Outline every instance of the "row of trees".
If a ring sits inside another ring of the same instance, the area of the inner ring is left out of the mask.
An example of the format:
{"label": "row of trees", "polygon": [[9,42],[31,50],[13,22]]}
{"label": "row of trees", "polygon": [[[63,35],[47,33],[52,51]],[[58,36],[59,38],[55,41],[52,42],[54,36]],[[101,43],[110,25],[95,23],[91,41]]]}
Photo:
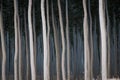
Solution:
{"label": "row of trees", "polygon": [[[42,28],[43,39],[44,59],[44,66],[43,64],[44,70],[44,80],[50,80],[50,34],[51,28],[50,17],[52,21],[53,32],[54,34],[55,49],[56,53],[56,66],[57,76],[57,80],[60,80],[60,71],[63,71],[62,72],[62,80],[69,80],[71,79],[70,68],[70,50],[69,25],[69,19],[68,15],[69,11],[68,4],[68,0],[66,0],[65,9],[66,17],[64,21],[63,18],[61,7],[61,1],[59,0],[57,0],[58,9],[59,23],[60,30],[62,43],[62,58],[60,62],[60,45],[58,37],[59,36],[57,30],[58,27],[55,22],[56,18],[54,12],[53,5],[53,1],[51,1],[51,5],[49,0],[41,0],[41,7],[40,5],[41,10]],[[28,2],[28,13],[25,9],[24,12],[25,37],[26,49],[26,59],[27,65],[26,80],[30,80],[30,70],[31,72],[31,78],[32,80],[36,80],[36,55],[36,39],[35,20],[35,10],[32,6],[33,6],[33,2],[34,1],[30,0]],[[108,80],[106,79],[110,77],[110,37],[109,28],[110,24],[108,11],[107,6],[107,0],[99,0],[99,21],[100,25],[101,43],[101,68],[102,80]],[[93,78],[93,47],[92,24],[93,24],[92,20],[91,9],[90,0],[83,0],[84,18],[83,22],[84,40],[84,79],[87,80],[92,80]],[[14,0],[14,20],[15,46],[14,65],[14,80],[21,80],[23,79],[22,72],[22,62],[21,35],[20,19],[18,5],[19,5],[17,0]],[[2,80],[6,80],[6,69],[5,71],[6,63],[6,52],[4,30],[3,26],[2,13],[2,8],[1,6],[0,13],[0,30],[1,34],[2,52]],[[65,70],[65,50],[67,50],[67,70]],[[28,45],[31,47],[30,48],[30,59],[29,56],[29,50]],[[65,26],[63,21],[67,22],[66,23]],[[28,28],[27,25],[27,19],[28,21]],[[27,13],[28,17],[26,17],[26,13]],[[32,13],[32,8],[33,8],[33,12]],[[65,40],[66,38],[66,42],[65,44]],[[28,39],[29,41],[29,45],[28,43]],[[18,62],[19,60],[19,64],[18,66]],[[67,73],[67,77],[66,75]]]}

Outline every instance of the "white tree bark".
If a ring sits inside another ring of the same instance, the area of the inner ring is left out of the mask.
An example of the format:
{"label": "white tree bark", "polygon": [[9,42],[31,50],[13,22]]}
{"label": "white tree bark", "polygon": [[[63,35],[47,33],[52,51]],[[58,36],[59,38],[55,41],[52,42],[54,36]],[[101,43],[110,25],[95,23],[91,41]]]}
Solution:
{"label": "white tree bark", "polygon": [[105,1],[106,0],[99,0],[99,13],[100,25],[101,39],[101,48],[102,52],[101,50],[102,54],[101,52],[102,57],[101,55],[101,60],[102,64],[101,62],[102,66],[101,64],[102,72],[101,70],[102,76],[102,80],[107,80],[107,49],[106,36],[106,25],[105,20],[106,22],[105,17],[105,3],[104,5]]}
{"label": "white tree bark", "polygon": [[17,19],[18,15],[17,17],[18,13],[18,11],[17,0],[14,0],[14,23],[15,37],[15,49],[14,62],[14,80],[18,80],[18,70],[17,72],[18,68],[17,69],[18,65],[17,67],[18,58],[18,26],[17,22],[18,18]]}
{"label": "white tree bark", "polygon": [[48,29],[47,34],[47,43],[48,41],[47,45],[48,57],[48,80],[50,80],[50,27],[49,14],[49,0],[46,0],[46,5],[47,11],[46,9],[47,15],[47,31]]}
{"label": "white tree bark", "polygon": [[0,30],[1,36],[2,50],[2,80],[6,80],[6,50],[5,47],[6,49],[5,44],[5,40],[4,31],[3,22],[2,15],[2,11],[0,11]]}
{"label": "white tree bark", "polygon": [[90,0],[88,0],[88,5],[89,5],[88,9],[89,15],[89,21],[90,33],[90,73],[91,71],[90,75],[90,79],[94,78],[93,77],[93,42],[92,29],[92,18],[91,11]]}
{"label": "white tree bark", "polygon": [[21,32],[20,28],[20,24],[19,15],[17,17],[18,30],[18,38],[19,50],[18,48],[19,56],[19,80],[22,80],[22,53],[21,50],[22,52],[21,43],[21,34],[20,30]]}
{"label": "white tree bark", "polygon": [[56,29],[54,17],[53,4],[51,5],[52,7],[51,6],[52,10],[52,23],[54,35],[55,46],[56,56],[56,66],[57,76],[57,80],[60,80],[60,47],[58,37],[59,36]]}
{"label": "white tree bark", "polygon": [[66,0],[66,32],[67,44],[67,80],[70,80],[70,47],[69,34],[69,27],[68,14],[68,0]]}
{"label": "white tree bark", "polygon": [[44,67],[43,65],[44,69],[44,80],[50,80],[48,79],[49,77],[49,73],[48,72],[49,68],[48,61],[48,51],[47,47],[48,49],[47,45],[48,47],[47,43],[47,39],[46,30],[46,25],[45,14],[44,3],[45,5],[45,0],[41,0],[41,14],[42,20],[43,34],[43,38],[44,52]]}
{"label": "white tree bark", "polygon": [[33,34],[32,25],[32,21],[31,17],[32,19],[31,14],[32,4],[32,0],[29,0],[28,9],[28,25],[29,29],[28,27],[29,31],[29,38],[30,42],[29,40],[30,48],[30,60],[31,70],[31,74],[32,80],[36,80],[36,76],[35,67],[35,61],[34,57],[35,59],[34,54],[34,46],[33,42],[34,44],[33,39]]}
{"label": "white tree bark", "polygon": [[37,67],[36,62],[36,53],[37,55],[36,50],[36,31],[35,18],[35,8],[33,6],[33,30],[34,40],[33,38],[34,42],[34,53],[35,65],[35,73],[36,71],[36,67],[37,69],[36,65]]}
{"label": "white tree bark", "polygon": [[88,0],[83,0],[84,16],[83,28],[84,30],[84,79],[87,80],[92,80],[90,76],[91,76],[90,73],[90,61],[89,63],[90,59],[90,50],[89,45],[90,47],[89,42],[89,38],[88,25],[88,18],[87,14],[88,16],[87,11],[87,5],[86,1]]}
{"label": "white tree bark", "polygon": [[64,33],[63,22],[62,18],[61,5],[60,0],[58,0],[58,5],[59,17],[60,27],[61,31],[62,45],[62,76],[63,80],[66,80],[66,76],[65,65],[65,40]]}
{"label": "white tree bark", "polygon": [[26,80],[30,80],[30,62],[29,59],[30,61],[29,55],[28,42],[28,34],[26,33],[28,33],[27,29],[26,20],[26,11],[24,9],[24,20],[25,32],[25,43],[26,55]]}

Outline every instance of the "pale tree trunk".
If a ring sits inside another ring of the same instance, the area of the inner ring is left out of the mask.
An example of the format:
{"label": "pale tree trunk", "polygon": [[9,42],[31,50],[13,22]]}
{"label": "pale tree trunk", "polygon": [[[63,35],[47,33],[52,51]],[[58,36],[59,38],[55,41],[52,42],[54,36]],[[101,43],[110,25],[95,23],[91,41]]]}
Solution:
{"label": "pale tree trunk", "polygon": [[19,19],[17,19],[18,27],[18,38],[19,50],[18,48],[19,56],[19,80],[22,80],[22,54],[21,50],[22,52],[21,43],[21,34],[20,25],[19,14],[17,18]]}
{"label": "pale tree trunk", "polygon": [[28,42],[28,33],[27,35],[28,32],[26,22],[26,11],[24,9],[24,21],[25,33],[25,44],[26,56],[26,80],[30,80],[30,64],[29,59],[30,61],[29,57],[29,53]]}
{"label": "pale tree trunk", "polygon": [[18,65],[17,67],[18,58],[18,22],[17,24],[18,20],[18,17],[17,19],[18,15],[18,11],[17,0],[14,0],[14,23],[15,37],[15,49],[14,62],[14,80],[18,80],[18,70],[17,72],[18,68],[17,69]]}
{"label": "pale tree trunk", "polygon": [[89,30],[88,25],[88,18],[87,14],[88,16],[87,11],[87,5],[86,0],[83,0],[84,16],[83,28],[84,30],[84,79],[87,80],[92,80],[90,76],[91,76],[90,73],[90,61],[89,63],[90,59],[90,54],[89,41],[89,33],[88,28]]}
{"label": "pale tree trunk", "polygon": [[91,78],[90,79],[94,78],[93,77],[93,42],[92,29],[92,19],[91,10],[90,1],[92,0],[88,0],[88,4],[89,6],[88,10],[89,14],[89,23],[90,33],[89,38],[90,36],[90,47],[89,45],[90,49],[90,73],[91,71],[90,76]]}
{"label": "pale tree trunk", "polygon": [[54,36],[55,45],[56,57],[56,66],[57,76],[57,80],[60,80],[60,47],[58,37],[58,33],[56,29],[54,17],[53,4],[52,5],[51,9],[52,7],[52,23]]}
{"label": "pale tree trunk", "polygon": [[42,30],[43,34],[43,39],[44,53],[44,67],[43,65],[44,71],[44,80],[50,80],[48,79],[50,75],[49,76],[48,69],[49,71],[48,58],[48,51],[47,47],[48,49],[47,45],[48,47],[47,43],[47,39],[46,30],[46,25],[45,14],[44,3],[45,5],[45,0],[41,0],[41,14],[42,22],[42,26],[43,32]]}
{"label": "pale tree trunk", "polygon": [[62,45],[62,79],[65,80],[66,80],[66,76],[65,65],[65,38],[64,33],[63,22],[62,18],[61,5],[60,0],[58,0],[58,5],[59,17],[60,27],[61,31]]}
{"label": "pale tree trunk", "polygon": [[33,35],[34,39],[32,40],[34,40],[33,44],[34,42],[34,53],[35,65],[35,73],[36,71],[36,67],[37,69],[36,64],[36,31],[35,18],[35,8],[33,6],[33,33],[34,37]]}
{"label": "pale tree trunk", "polygon": [[1,37],[2,51],[2,80],[6,80],[6,50],[5,47],[6,49],[5,44],[5,40],[4,31],[3,22],[2,15],[2,11],[0,11],[0,29]]}
{"label": "pale tree trunk", "polygon": [[48,29],[47,34],[47,43],[48,41],[47,45],[47,49],[48,53],[47,52],[48,56],[48,73],[49,77],[48,75],[48,80],[50,80],[50,27],[49,14],[49,0],[46,0],[46,5],[47,11],[46,9],[47,15],[47,31]]}
{"label": "pale tree trunk", "polygon": [[106,0],[99,0],[99,13],[100,25],[101,39],[101,51],[102,49],[101,53],[102,51],[101,56],[101,60],[102,64],[101,62],[102,66],[101,64],[102,71],[101,69],[102,76],[102,80],[107,80],[107,49],[106,36],[106,25],[105,20],[106,22],[105,17],[105,3],[104,5],[105,1]]}
{"label": "pale tree trunk", "polygon": [[30,60],[31,70],[31,74],[32,80],[36,80],[36,76],[35,67],[35,61],[34,57],[35,59],[34,54],[34,48],[33,35],[32,25],[32,21],[31,17],[32,19],[31,15],[32,1],[33,0],[29,0],[28,9],[28,25],[29,29],[28,27],[29,31],[29,38],[30,42],[29,40],[30,48]]}
{"label": "pale tree trunk", "polygon": [[68,14],[68,0],[66,0],[66,32],[67,44],[67,80],[70,80],[70,47],[69,34],[69,27]]}
{"label": "pale tree trunk", "polygon": [[107,0],[106,1],[106,13],[107,25],[107,56],[108,54],[107,60],[107,64],[108,62],[107,67],[107,77],[110,78],[110,22],[109,17],[107,4]]}

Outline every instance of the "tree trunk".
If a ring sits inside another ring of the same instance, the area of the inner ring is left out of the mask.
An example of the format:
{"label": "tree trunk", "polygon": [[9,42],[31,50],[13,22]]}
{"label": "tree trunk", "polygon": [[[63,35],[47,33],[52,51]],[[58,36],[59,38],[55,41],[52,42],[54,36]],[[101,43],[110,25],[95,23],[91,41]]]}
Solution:
{"label": "tree trunk", "polygon": [[91,74],[90,69],[90,50],[89,45],[90,47],[89,42],[89,33],[88,29],[89,31],[88,24],[88,15],[87,17],[88,13],[87,15],[88,11],[87,13],[87,7],[86,0],[83,0],[84,16],[83,28],[84,30],[84,65],[85,69],[84,67],[85,71],[84,73],[85,73],[84,75],[84,79],[87,80],[92,80],[91,77],[90,72]]}
{"label": "tree trunk", "polygon": [[29,40],[30,48],[30,60],[31,70],[31,74],[32,80],[36,80],[36,76],[35,67],[35,60],[34,57],[35,59],[34,54],[34,47],[33,36],[32,32],[33,34],[33,32],[32,28],[33,30],[32,25],[32,21],[31,17],[32,19],[31,15],[32,1],[33,0],[29,0],[28,9],[28,19],[29,33],[29,38],[30,42]]}
{"label": "tree trunk", "polygon": [[14,80],[18,80],[18,71],[16,70],[18,70],[17,66],[18,58],[18,22],[17,24],[18,20],[18,17],[17,19],[18,15],[18,11],[17,0],[14,0],[14,23],[15,37],[15,49],[14,62]]}
{"label": "tree trunk", "polygon": [[48,73],[49,77],[48,75],[48,80],[50,80],[50,27],[49,14],[49,0],[46,0],[46,4],[47,12],[46,10],[47,14],[47,31],[48,29],[47,34],[47,43],[48,41],[47,45],[48,49],[47,47],[48,55]]}
{"label": "tree trunk", "polygon": [[107,4],[107,0],[106,1],[106,13],[107,25],[107,56],[108,54],[107,60],[107,64],[108,62],[107,67],[107,77],[110,78],[110,22],[109,17]]}
{"label": "tree trunk", "polygon": [[28,32],[26,22],[26,11],[24,9],[24,21],[25,33],[25,44],[26,56],[26,80],[30,80],[30,64],[29,59],[30,61],[29,54],[28,41]]}
{"label": "tree trunk", "polygon": [[68,14],[68,0],[66,0],[66,32],[67,44],[67,80],[70,80],[70,47],[69,34],[69,27]]}
{"label": "tree trunk", "polygon": [[20,25],[19,14],[18,17],[18,21],[17,19],[18,27],[18,38],[19,50],[18,48],[19,54],[19,80],[22,80],[22,55],[21,42],[21,34]]}
{"label": "tree trunk", "polygon": [[101,66],[102,70],[101,69],[102,76],[102,80],[106,80],[107,78],[107,58],[106,60],[107,56],[107,49],[106,36],[106,25],[105,20],[106,22],[105,17],[105,3],[104,5],[105,1],[104,3],[105,0],[99,0],[99,13],[100,25],[101,39],[101,45],[102,43],[101,48],[102,52],[101,50],[102,54],[101,52],[102,58],[101,56],[102,68]]}
{"label": "tree trunk", "polygon": [[41,14],[42,20],[43,34],[43,38],[44,52],[44,67],[43,65],[44,69],[44,80],[50,80],[48,79],[50,75],[49,76],[48,69],[49,71],[48,58],[48,51],[47,47],[48,49],[47,45],[48,47],[47,43],[47,39],[46,30],[46,25],[45,14],[44,3],[45,5],[45,0],[41,0]]}
{"label": "tree trunk", "polygon": [[35,65],[35,73],[36,71],[36,67],[37,69],[36,64],[36,31],[35,18],[35,8],[33,6],[33,33],[34,37],[33,35],[34,39],[32,40],[34,40],[33,44],[34,42],[34,53]]}
{"label": "tree trunk", "polygon": [[59,36],[57,30],[56,29],[54,17],[53,4],[52,5],[51,9],[52,7],[52,23],[54,36],[55,45],[56,57],[56,66],[57,76],[57,80],[60,80],[60,47],[58,37]]}
{"label": "tree trunk", "polygon": [[58,0],[58,5],[59,17],[60,27],[61,31],[62,45],[62,76],[63,80],[66,80],[66,76],[65,65],[65,40],[64,33],[63,22],[62,18],[61,5],[60,0]]}
{"label": "tree trunk", "polygon": [[2,15],[2,11],[0,11],[0,30],[1,36],[2,50],[2,80],[6,80],[6,53],[5,40],[4,31],[3,22]]}
{"label": "tree trunk", "polygon": [[89,5],[88,9],[89,15],[89,23],[90,33],[89,38],[90,36],[90,47],[89,45],[90,51],[90,73],[91,71],[90,76],[91,78],[90,79],[94,78],[93,77],[93,42],[92,29],[92,18],[91,11],[90,0],[88,0],[88,5]]}

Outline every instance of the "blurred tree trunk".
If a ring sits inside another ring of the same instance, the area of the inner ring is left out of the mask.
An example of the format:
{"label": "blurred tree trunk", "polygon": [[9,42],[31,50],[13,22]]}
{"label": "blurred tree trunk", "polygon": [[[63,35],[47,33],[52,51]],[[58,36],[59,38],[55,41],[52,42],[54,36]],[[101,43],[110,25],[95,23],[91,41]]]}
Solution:
{"label": "blurred tree trunk", "polygon": [[106,31],[106,24],[105,20],[106,22],[105,15],[105,7],[106,7],[104,3],[105,3],[105,0],[99,0],[99,13],[100,25],[101,39],[101,51],[102,49],[101,53],[102,51],[101,56],[102,68],[101,66],[102,70],[101,69],[102,76],[102,80],[107,80],[107,45],[106,38],[107,40]]}
{"label": "blurred tree trunk", "polygon": [[33,38],[34,42],[33,40],[34,46],[34,53],[35,65],[35,73],[36,71],[36,67],[37,69],[36,64],[36,31],[35,18],[35,8],[33,6],[33,34],[34,40]]}
{"label": "blurred tree trunk", "polygon": [[109,18],[108,9],[107,0],[106,1],[106,13],[107,25],[107,56],[108,54],[107,60],[107,64],[108,62],[107,67],[107,77],[110,78],[110,22]]}
{"label": "blurred tree trunk", "polygon": [[28,41],[28,30],[27,26],[26,22],[27,24],[26,19],[26,11],[24,9],[24,21],[25,33],[25,44],[26,56],[26,80],[30,80],[30,62],[29,59],[30,61],[29,54]]}
{"label": "blurred tree trunk", "polygon": [[89,34],[88,21],[88,17],[87,6],[87,2],[86,1],[88,0],[83,0],[84,16],[83,28],[84,30],[84,67],[85,73],[84,71],[85,75],[84,73],[84,79],[87,80],[92,80],[91,77],[90,73],[91,75],[90,68],[91,67],[90,64],[91,64],[90,61],[90,50],[89,45],[90,47],[89,40]]}
{"label": "blurred tree trunk", "polygon": [[92,27],[92,21],[91,8],[90,1],[92,0],[88,0],[88,9],[89,19],[89,23],[90,33],[89,34],[90,40],[89,44],[90,43],[89,49],[90,47],[90,73],[91,71],[90,76],[91,78],[90,79],[94,78],[93,77],[93,40]]}
{"label": "blurred tree trunk", "polygon": [[19,46],[18,50],[19,56],[19,80],[22,80],[22,54],[21,41],[21,36],[20,23],[19,14],[18,17],[18,21],[17,19],[18,27],[18,42]]}
{"label": "blurred tree trunk", "polygon": [[16,70],[18,70],[17,66],[18,68],[17,64],[18,60],[18,47],[19,49],[18,44],[18,11],[17,0],[14,0],[14,23],[15,37],[15,49],[14,62],[14,80],[18,80],[18,71]]}
{"label": "blurred tree trunk", "polygon": [[61,5],[60,0],[58,0],[58,5],[59,17],[60,27],[61,31],[62,45],[62,76],[63,80],[66,80],[66,76],[65,65],[65,41],[64,30],[62,16]]}
{"label": "blurred tree trunk", "polygon": [[44,80],[49,80],[50,77],[48,76],[50,76],[48,72],[49,68],[48,61],[48,51],[47,47],[48,49],[47,45],[48,47],[47,40],[46,29],[46,25],[45,12],[44,6],[45,2],[45,0],[41,0],[41,14],[42,20],[42,24],[43,32],[42,30],[43,34],[43,38],[44,52],[44,67],[43,65],[44,69]]}
{"label": "blurred tree trunk", "polygon": [[2,51],[2,80],[6,80],[6,49],[5,44],[6,46],[5,42],[4,29],[3,24],[2,13],[2,9],[0,12],[0,29],[1,37]]}
{"label": "blurred tree trunk", "polygon": [[35,59],[34,54],[34,47],[33,34],[32,20],[31,17],[32,19],[31,15],[32,5],[32,0],[29,0],[28,9],[28,23],[29,29],[28,27],[29,31],[29,38],[30,42],[29,40],[30,48],[30,60],[31,70],[31,74],[32,80],[36,80],[36,76],[35,65],[35,61],[34,57]]}
{"label": "blurred tree trunk", "polygon": [[52,5],[52,23],[54,35],[55,46],[56,56],[56,66],[57,76],[57,80],[60,80],[60,46],[59,42],[58,37],[59,36],[55,25],[54,15],[53,6],[53,2]]}
{"label": "blurred tree trunk", "polygon": [[47,15],[47,31],[48,29],[47,34],[47,43],[48,41],[47,45],[47,49],[48,53],[47,52],[48,56],[48,73],[49,77],[48,75],[48,80],[50,80],[50,27],[49,14],[49,0],[46,0],[46,5],[47,11],[46,9]]}
{"label": "blurred tree trunk", "polygon": [[67,44],[67,80],[70,80],[70,47],[69,34],[69,27],[68,14],[68,0],[66,0],[66,32]]}

